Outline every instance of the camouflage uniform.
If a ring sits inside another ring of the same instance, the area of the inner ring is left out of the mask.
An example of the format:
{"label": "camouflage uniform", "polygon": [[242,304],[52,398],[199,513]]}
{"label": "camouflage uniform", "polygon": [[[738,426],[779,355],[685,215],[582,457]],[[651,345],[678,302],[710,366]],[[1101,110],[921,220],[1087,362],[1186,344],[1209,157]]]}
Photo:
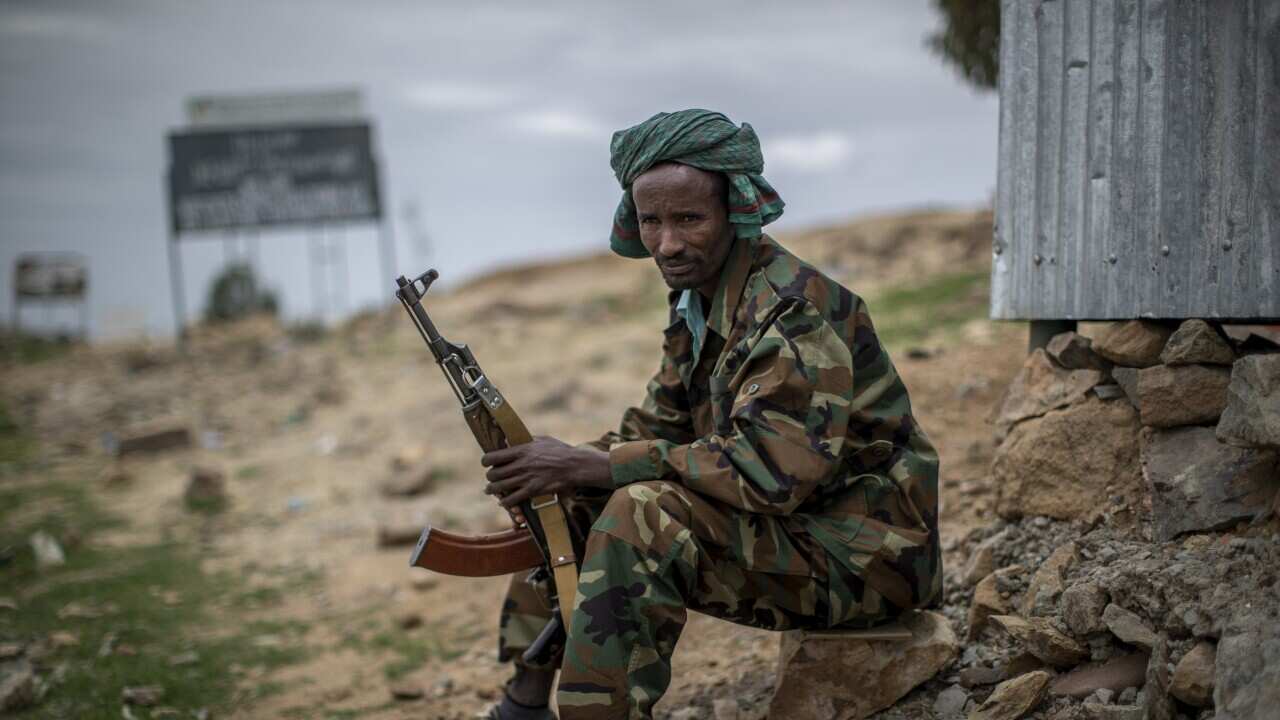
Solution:
{"label": "camouflage uniform", "polygon": [[[708,330],[699,358],[692,357],[692,336],[681,319],[666,329],[662,363],[642,406],[626,411],[619,430],[593,444],[609,451],[616,491],[596,498],[583,493],[569,504],[576,526],[590,524],[558,693],[561,718],[646,718],[670,681],[670,658],[689,608],[746,625],[770,629],[867,625],[933,602],[941,595],[941,561],[937,530],[937,454],[912,416],[907,391],[877,338],[862,300],[765,237],[735,240],[707,315]],[[503,612],[502,656],[509,657],[527,645],[549,614],[534,588],[517,577]]]}

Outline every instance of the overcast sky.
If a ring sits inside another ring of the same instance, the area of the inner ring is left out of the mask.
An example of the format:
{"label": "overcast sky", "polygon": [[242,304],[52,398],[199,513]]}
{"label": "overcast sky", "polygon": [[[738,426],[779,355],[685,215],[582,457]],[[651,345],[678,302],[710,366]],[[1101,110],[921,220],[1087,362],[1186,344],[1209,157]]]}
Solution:
{"label": "overcast sky", "polygon": [[[663,110],[705,106],[754,125],[763,142],[767,177],[788,203],[779,228],[796,228],[846,219],[871,210],[986,203],[995,185],[997,99],[967,88],[924,47],[923,39],[940,21],[926,0],[803,2],[545,2],[533,3],[255,0],[80,2],[0,0],[0,311],[7,319],[12,300],[12,264],[20,252],[73,249],[88,257],[91,276],[91,316],[96,337],[171,333],[172,322],[163,185],[166,131],[184,125],[184,100],[191,95],[360,87],[374,125],[397,246],[397,271],[408,274],[436,265],[448,281],[511,262],[603,249],[619,193],[607,162],[610,133]],[[345,251],[349,278],[309,276],[309,248],[318,241],[302,231],[261,233],[257,261],[291,317],[357,307],[388,297],[391,282],[379,273],[374,231],[353,226],[329,231],[329,244]],[[211,276],[226,256],[226,234],[181,243],[190,313],[198,312]],[[24,321],[41,323],[45,313],[31,309]],[[417,223],[405,221],[410,204],[419,208]],[[249,241],[241,236],[232,252],[248,252]]]}

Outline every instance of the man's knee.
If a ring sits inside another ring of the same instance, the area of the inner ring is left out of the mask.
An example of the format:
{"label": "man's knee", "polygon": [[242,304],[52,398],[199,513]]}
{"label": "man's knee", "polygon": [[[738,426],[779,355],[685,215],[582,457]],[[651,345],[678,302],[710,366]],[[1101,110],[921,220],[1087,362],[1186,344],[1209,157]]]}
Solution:
{"label": "man's knee", "polygon": [[603,534],[623,541],[635,547],[650,550],[669,547],[691,523],[691,506],[681,486],[665,481],[646,481],[627,485],[614,491],[592,529],[592,535]]}

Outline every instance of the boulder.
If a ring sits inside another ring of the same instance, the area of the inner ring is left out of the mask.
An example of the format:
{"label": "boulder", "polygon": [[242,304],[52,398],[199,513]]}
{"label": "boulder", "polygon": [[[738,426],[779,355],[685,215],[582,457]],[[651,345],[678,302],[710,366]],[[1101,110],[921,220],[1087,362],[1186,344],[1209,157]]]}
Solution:
{"label": "boulder", "polygon": [[911,634],[910,640],[862,639],[853,631],[846,636],[790,631],[782,634],[777,683],[768,713],[769,717],[803,720],[859,720],[892,705],[914,688],[932,678],[955,659],[959,644],[945,617],[935,612],[915,612],[903,617],[902,624]]}
{"label": "boulder", "polygon": [[981,542],[974,550],[966,563],[963,580],[967,586],[974,586],[984,578],[995,571],[994,551],[997,543],[1001,542],[1004,534],[998,534]]}
{"label": "boulder", "polygon": [[1038,569],[1033,577],[1023,598],[1021,614],[1025,616],[1051,614],[1055,611],[1057,601],[1064,588],[1064,581],[1066,573],[1076,560],[1076,547],[1074,543],[1068,543],[1057,548]]}
{"label": "boulder", "polygon": [[1173,331],[1169,327],[1155,322],[1139,320],[1120,323],[1114,323],[1097,337],[1092,344],[1092,349],[1106,359],[1118,365],[1130,367],[1149,367],[1158,363],[1160,355]]}
{"label": "boulder", "polygon": [[380,488],[382,495],[393,498],[404,497],[412,497],[426,493],[433,489],[436,484],[440,474],[431,463],[421,463],[416,467],[395,473],[390,479],[383,482]]}
{"label": "boulder", "polygon": [[947,718],[958,717],[963,714],[965,706],[969,700],[968,692],[958,685],[952,685],[938,694],[933,705],[934,715],[939,718]]}
{"label": "boulder", "polygon": [[998,494],[996,510],[1005,519],[1014,519],[1027,515],[1042,515],[1069,520],[1089,518],[1113,492],[1139,496],[1142,481],[1138,459],[1138,415],[1128,404],[1089,398],[1079,403],[1024,422],[1013,428],[996,452],[992,470]]}
{"label": "boulder", "polygon": [[1093,702],[1087,702],[1081,705],[1083,716],[1089,720],[1145,720],[1146,712],[1144,707],[1137,705],[1115,705]]}
{"label": "boulder", "polygon": [[10,668],[0,682],[0,712],[15,712],[36,704],[38,697],[38,690],[36,676],[30,667],[25,663],[19,663],[16,667]]}
{"label": "boulder", "polygon": [[1135,409],[1138,408],[1137,380],[1139,369],[1135,368],[1115,367],[1110,372],[1111,376]]}
{"label": "boulder", "polygon": [[1046,412],[1082,401],[1092,387],[1102,381],[1104,374],[1097,370],[1067,370],[1056,365],[1042,349],[1036,349],[1029,356],[1006,392],[994,421],[998,437],[1004,436],[1011,427],[1022,421],[1044,415]]}
{"label": "boulder", "polygon": [[1052,338],[1045,348],[1046,353],[1061,367],[1071,370],[1078,370],[1082,369],[1106,371],[1112,367],[1112,363],[1099,355],[1092,349],[1092,341],[1088,338],[1071,331],[1056,335]]}
{"label": "boulder", "polygon": [[1074,639],[1058,631],[1047,619],[1035,617],[1026,619],[1011,615],[991,616],[991,621],[1004,629],[1025,649],[1036,658],[1050,665],[1061,667],[1070,667],[1088,660],[1090,656],[1089,649]]}
{"label": "boulder", "polygon": [[1173,701],[1168,692],[1170,681],[1168,666],[1169,661],[1167,643],[1163,638],[1158,638],[1154,643],[1146,674],[1146,680],[1143,688],[1145,716],[1146,720],[1173,720],[1177,715]]}
{"label": "boulder", "polygon": [[1216,720],[1239,720],[1274,717],[1275,710],[1280,707],[1280,635],[1272,628],[1264,628],[1256,631],[1239,632],[1225,637],[1219,642],[1216,653],[1213,697]]}
{"label": "boulder", "polygon": [[191,432],[185,424],[177,424],[171,421],[160,421],[137,426],[126,431],[116,445],[116,455],[122,457],[130,455],[153,453],[190,447],[192,443]]}
{"label": "boulder", "polygon": [[1141,459],[1143,474],[1150,491],[1154,532],[1157,540],[1166,541],[1185,533],[1219,530],[1245,519],[1251,519],[1269,509],[1280,485],[1280,453],[1269,450],[1236,447],[1219,442],[1212,427],[1186,427],[1167,430],[1144,429],[1141,435]]}
{"label": "boulder", "polygon": [[1073,633],[1083,636],[1106,629],[1102,616],[1108,601],[1108,594],[1097,582],[1085,581],[1066,588],[1062,593],[1060,605],[1064,622]]}
{"label": "boulder", "polygon": [[1085,698],[1100,690],[1117,693],[1128,687],[1138,687],[1144,683],[1149,657],[1146,652],[1137,652],[1114,657],[1104,662],[1078,667],[1055,679],[1051,687],[1051,694],[1079,698]]}
{"label": "boulder", "polygon": [[1017,720],[1031,711],[1044,699],[1051,675],[1045,671],[1034,671],[1005,681],[996,687],[990,696],[968,716],[968,720]]}
{"label": "boulder", "polygon": [[969,608],[967,638],[972,640],[978,637],[981,631],[987,624],[989,618],[994,615],[1002,615],[1009,612],[1009,605],[1001,596],[998,588],[996,575],[992,573],[981,580],[975,587],[973,597]]}
{"label": "boulder", "polygon": [[1160,362],[1169,365],[1205,364],[1232,365],[1237,355],[1227,340],[1205,321],[1198,319],[1191,319],[1183,322],[1170,337],[1160,355]]}
{"label": "boulder", "polygon": [[1280,448],[1280,353],[1265,355],[1250,355],[1237,360],[1232,366],[1227,393],[1227,403],[1217,426],[1217,435],[1222,441],[1237,445]]}
{"label": "boulder", "polygon": [[385,548],[415,545],[420,539],[423,529],[421,525],[380,524],[377,529],[377,547]]}
{"label": "boulder", "polygon": [[1151,628],[1136,614],[1116,604],[1107,605],[1103,613],[1103,621],[1112,634],[1124,642],[1151,650],[1160,639]]}
{"label": "boulder", "polygon": [[1227,390],[1231,374],[1226,368],[1203,365],[1190,365],[1178,366],[1158,365],[1139,371],[1137,383],[1138,406],[1143,424],[1156,427],[1169,427],[1217,422],[1227,404]]}
{"label": "boulder", "polygon": [[1173,673],[1169,690],[1170,694],[1182,702],[1195,707],[1209,707],[1213,701],[1214,679],[1215,649],[1212,643],[1201,641],[1185,654],[1177,664]]}
{"label": "boulder", "polygon": [[183,497],[188,508],[196,510],[214,510],[221,509],[228,501],[225,479],[221,471],[210,468],[197,468],[192,469]]}
{"label": "boulder", "polygon": [[66,555],[61,545],[56,538],[43,530],[39,530],[32,534],[29,540],[37,569],[42,570],[61,566],[66,564]]}

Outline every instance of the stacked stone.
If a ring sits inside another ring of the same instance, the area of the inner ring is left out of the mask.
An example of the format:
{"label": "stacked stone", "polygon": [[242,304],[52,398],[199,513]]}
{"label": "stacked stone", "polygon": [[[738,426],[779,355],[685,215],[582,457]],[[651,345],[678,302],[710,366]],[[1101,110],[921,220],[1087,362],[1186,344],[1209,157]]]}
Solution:
{"label": "stacked stone", "polygon": [[[968,566],[951,571],[951,581],[973,586],[966,631],[973,646],[965,650],[953,694],[975,693],[967,702],[947,702],[952,715],[960,707],[972,718],[1019,718],[1039,708],[1053,718],[1260,718],[1280,707],[1280,582],[1273,571],[1280,552],[1275,515],[1280,498],[1280,347],[1254,338],[1238,343],[1207,321],[1189,320],[1176,327],[1142,320],[1112,325],[1095,340],[1066,332],[1030,355],[994,418],[999,445],[993,465],[998,513],[1006,525],[971,545]],[[1016,559],[1000,540],[1042,534],[1060,538],[1071,535],[1047,555]]]}

